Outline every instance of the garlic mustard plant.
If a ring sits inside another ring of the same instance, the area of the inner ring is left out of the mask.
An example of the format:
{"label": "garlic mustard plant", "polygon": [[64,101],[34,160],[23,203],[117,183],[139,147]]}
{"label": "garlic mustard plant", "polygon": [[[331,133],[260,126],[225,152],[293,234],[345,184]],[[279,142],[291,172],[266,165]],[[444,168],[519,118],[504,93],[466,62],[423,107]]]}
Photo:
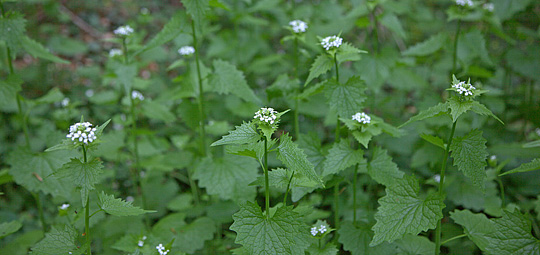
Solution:
{"label": "garlic mustard plant", "polygon": [[342,44],[343,43],[343,39],[340,37],[335,35],[333,36],[328,36],[321,40],[321,44],[323,48],[327,51],[331,51],[330,50],[339,48]]}
{"label": "garlic mustard plant", "polygon": [[95,136],[96,128],[93,128],[91,123],[87,122],[83,122],[81,123],[76,123],[69,128],[69,132],[66,136],[66,137],[71,139],[72,140],[74,144],[83,143],[87,145],[97,139],[96,134]]}
{"label": "garlic mustard plant", "polygon": [[457,0],[455,1],[457,5],[461,6],[472,7],[474,6],[474,4],[472,0]]}
{"label": "garlic mustard plant", "polygon": [[123,55],[123,53],[121,49],[113,48],[115,49],[111,49],[109,52],[109,57],[114,58],[112,57],[121,56]]}
{"label": "garlic mustard plant", "polygon": [[158,251],[160,255],[166,255],[168,254],[170,250],[166,249],[161,243],[157,246],[156,245],[156,250]]}
{"label": "garlic mustard plant", "polygon": [[132,91],[131,95],[132,99],[137,99],[135,100],[143,101],[145,99],[142,93],[136,90],[132,90]]}
{"label": "garlic mustard plant", "polygon": [[125,36],[123,37],[131,35],[134,31],[129,25],[124,25],[126,26],[121,26],[114,30],[114,35]]}
{"label": "garlic mustard plant", "polygon": [[195,53],[195,48],[191,46],[184,46],[182,47],[178,50],[178,53],[183,56],[189,56]]}
{"label": "garlic mustard plant", "polygon": [[292,20],[294,21],[290,21],[289,24],[291,28],[294,33],[302,33],[306,32],[306,31],[308,27],[307,23],[303,21],[299,20]]}
{"label": "garlic mustard plant", "polygon": [[365,113],[363,112],[359,112],[352,116],[352,120],[355,120],[362,124],[369,124],[371,121],[371,117]]}

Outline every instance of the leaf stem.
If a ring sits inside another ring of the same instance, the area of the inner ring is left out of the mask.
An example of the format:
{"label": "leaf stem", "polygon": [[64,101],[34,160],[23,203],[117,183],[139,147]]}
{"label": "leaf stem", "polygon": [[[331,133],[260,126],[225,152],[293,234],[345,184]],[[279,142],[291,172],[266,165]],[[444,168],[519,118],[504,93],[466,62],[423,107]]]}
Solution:
{"label": "leaf stem", "polygon": [[[337,114],[336,119],[336,123],[335,138],[335,142],[339,142],[340,140],[340,127],[339,114]],[[337,52],[335,52],[334,55],[334,61],[336,73],[336,80],[338,84],[339,82],[339,68],[337,58]]]}
{"label": "leaf stem", "polygon": [[89,218],[93,217],[94,215],[102,211],[105,211],[102,209],[100,209],[96,211],[89,216]]}
{"label": "leaf stem", "polygon": [[267,139],[268,138],[264,137],[264,169],[263,169],[265,176],[265,201],[266,213],[267,219],[270,219],[270,210],[269,212],[270,206],[270,193],[268,169],[268,162],[267,153],[268,155],[267,146]]}
{"label": "leaf stem", "polygon": [[462,235],[455,236],[442,242],[441,245],[443,245],[454,240],[468,236],[465,234],[460,234]]}
{"label": "leaf stem", "polygon": [[283,203],[285,207],[287,204],[287,196],[289,192],[291,183],[294,176],[294,171],[293,171],[289,180],[288,185],[287,183],[287,188],[284,196]]}
{"label": "leaf stem", "polygon": [[128,52],[126,40],[126,37],[122,37],[122,44],[124,51],[123,53],[124,57],[124,61],[126,65],[127,65],[129,61],[128,60]]}
{"label": "leaf stem", "polygon": [[[300,134],[299,125],[299,101],[298,97],[301,92],[301,88],[297,88],[299,89],[296,89],[295,105],[294,110],[294,123],[295,135],[295,139],[299,139]],[[298,39],[299,38],[295,37],[294,42],[294,49],[293,53],[294,63],[294,79],[298,78],[298,71],[299,67],[298,60]],[[293,4],[294,4],[294,0],[293,0]]]}
{"label": "leaf stem", "polygon": [[501,198],[501,205],[504,209],[505,203],[505,192],[503,184],[501,177],[497,176],[497,181],[499,185]]}
{"label": "leaf stem", "polygon": [[85,234],[86,242],[88,245],[87,255],[91,255],[91,243],[89,225],[89,218],[90,220],[89,211],[89,206],[90,208],[89,199],[89,195],[87,198],[85,209]]}
{"label": "leaf stem", "polygon": [[452,69],[452,73],[455,74],[456,72],[457,64],[456,66],[457,58],[457,49],[459,34],[460,34],[461,20],[458,20],[457,22],[457,26],[456,30],[455,39],[453,47],[453,60]]}
{"label": "leaf stem", "polygon": [[[439,190],[439,194],[442,199],[444,192],[444,190],[443,192],[444,187],[445,169],[446,171],[447,162],[449,154],[450,147],[453,139],[457,123],[457,120],[453,123],[449,139],[444,153],[443,162],[441,168],[440,175]],[[436,246],[435,255],[439,255],[440,253],[441,239],[441,231],[442,219],[439,219],[437,223],[435,240]]]}
{"label": "leaf stem", "polygon": [[335,187],[334,185],[334,221],[336,222],[334,222],[336,229],[339,229],[340,222],[339,221],[339,183],[336,183]]}
{"label": "leaf stem", "polygon": [[193,41],[195,52],[195,57],[197,73],[199,92],[198,99],[199,121],[200,149],[203,157],[205,157],[207,152],[206,148],[205,137],[205,124],[204,107],[204,96],[202,82],[202,78],[200,70],[199,55],[199,51],[196,33],[195,24],[195,20],[192,19],[191,28],[192,26],[192,33]]}
{"label": "leaf stem", "polygon": [[374,45],[376,53],[377,52],[379,52],[379,48],[378,31],[378,27],[377,25],[378,21],[375,13],[376,7],[376,6],[372,9],[370,9],[368,4],[366,0],[366,4],[370,13],[371,17],[373,20],[373,30],[375,41]]}
{"label": "leaf stem", "polygon": [[43,208],[41,201],[40,194],[39,192],[31,192],[32,195],[36,203],[36,204],[38,211],[39,216],[42,226],[43,233],[46,233],[48,228],[44,217]]}
{"label": "leaf stem", "polygon": [[198,191],[197,186],[194,179],[192,178],[192,174],[190,169],[187,169],[189,184],[190,182],[190,187],[192,191],[192,195],[194,199],[196,205],[198,205],[200,204],[199,195]]}
{"label": "leaf stem", "polygon": [[353,224],[356,225],[357,212],[356,199],[356,186],[357,180],[358,164],[356,164],[354,168],[354,173],[352,186],[353,198]]}

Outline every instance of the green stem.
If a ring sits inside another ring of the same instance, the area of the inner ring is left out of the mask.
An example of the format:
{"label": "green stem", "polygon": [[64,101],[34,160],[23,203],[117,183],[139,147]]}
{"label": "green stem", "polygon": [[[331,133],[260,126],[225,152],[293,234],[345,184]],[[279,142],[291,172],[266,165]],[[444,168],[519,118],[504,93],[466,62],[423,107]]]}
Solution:
{"label": "green stem", "polygon": [[96,211],[89,216],[89,218],[93,217],[94,215],[102,211],[105,211],[102,209],[100,209]]}
{"label": "green stem", "polygon": [[189,179],[190,186],[192,193],[193,198],[194,196],[195,204],[198,205],[200,204],[199,196],[199,193],[195,181],[192,177],[192,173],[191,173],[190,169],[187,170],[188,176],[188,181]]}
{"label": "green stem", "polygon": [[[340,138],[340,128],[339,113],[336,118],[336,122],[335,137],[335,142],[339,142]],[[338,84],[339,82],[339,68],[337,58],[337,53],[338,52],[334,53],[334,61],[336,73],[336,80]]]}
{"label": "green stem", "polygon": [[269,212],[270,206],[270,189],[269,184],[268,165],[268,160],[267,156],[268,152],[267,143],[267,139],[268,138],[264,137],[264,169],[263,169],[265,176],[265,203],[266,213],[267,219],[270,219],[270,210]]}
{"label": "green stem", "polygon": [[536,238],[539,238],[540,236],[540,229],[535,219],[532,215],[529,215],[530,220],[531,220],[534,233]]}
{"label": "green stem", "polygon": [[48,227],[45,221],[43,210],[43,207],[41,202],[40,193],[31,192],[31,193],[35,200],[38,211],[39,216],[42,226],[43,233],[46,233]]}
{"label": "green stem", "polygon": [[[7,56],[8,60],[8,64],[10,72],[10,74],[14,74],[14,70],[12,62],[11,51],[11,49],[10,48],[6,46]],[[2,16],[3,17],[5,17],[5,11],[2,0],[1,2],[0,0],[0,5]]]}
{"label": "green stem", "polygon": [[[295,139],[299,139],[300,134],[299,125],[299,101],[298,97],[301,91],[301,89],[296,89],[296,94],[294,112],[294,123],[295,135]],[[298,38],[295,37],[294,42],[294,71],[294,79],[298,78],[298,71],[299,67],[298,60]]]}
{"label": "green stem", "polygon": [[456,72],[457,64],[456,66],[457,58],[457,49],[459,34],[460,32],[461,22],[459,19],[457,22],[457,26],[453,48],[453,60],[452,69],[452,73],[455,74]]}
{"label": "green stem", "polygon": [[[89,211],[90,207],[89,198],[90,196],[88,195],[85,207],[85,234],[86,242],[88,245],[87,255],[91,255],[91,243],[90,234],[89,223],[90,215]],[[87,162],[87,153],[85,145],[82,145],[83,157],[85,165]]]}
{"label": "green stem", "polygon": [[505,204],[505,192],[504,187],[502,181],[503,180],[499,177],[497,177],[497,181],[499,185],[501,198],[502,204],[501,206],[504,208]]}
{"label": "green stem", "polygon": [[[444,190],[443,192],[444,184],[445,173],[450,147],[452,142],[456,127],[457,123],[457,120],[453,123],[449,139],[445,149],[443,161],[441,168],[440,175],[439,190],[439,194],[442,199],[444,192]],[[441,231],[442,219],[439,219],[437,223],[435,240],[436,246],[435,254],[438,255],[440,254],[441,238]]]}
{"label": "green stem", "polygon": [[199,56],[199,51],[194,20],[192,20],[192,33],[193,41],[195,52],[195,56],[197,73],[199,92],[198,99],[199,121],[200,149],[203,156],[206,156],[206,148],[205,135],[205,131],[204,100],[204,96],[202,84],[202,78],[200,69]]}
{"label": "green stem", "polygon": [[126,65],[129,63],[128,58],[128,52],[126,40],[126,37],[122,37],[122,44],[124,51],[123,53],[124,57],[124,61]]}
{"label": "green stem", "polygon": [[336,183],[335,187],[334,185],[334,217],[335,225],[336,229],[339,229],[339,224],[340,226],[339,219],[339,183]]}
{"label": "green stem", "polygon": [[283,201],[284,206],[288,205],[287,204],[287,197],[290,189],[290,185],[294,176],[294,172],[292,172],[292,174],[289,180],[286,191]]}
{"label": "green stem", "polygon": [[27,118],[24,113],[23,115],[22,107],[22,103],[21,101],[22,97],[18,92],[16,95],[17,106],[18,108],[18,112],[21,118],[22,122],[22,126],[25,139],[25,143],[27,148],[30,148],[29,132],[28,131]]}
{"label": "green stem", "polygon": [[465,234],[460,234],[462,235],[455,236],[442,242],[441,245],[443,245],[454,240],[468,236]]}
{"label": "green stem", "polygon": [[356,201],[356,186],[357,180],[358,164],[356,164],[354,169],[354,173],[352,186],[353,196],[353,224],[356,225],[357,212]]}
{"label": "green stem", "polygon": [[374,45],[375,47],[375,51],[378,52],[379,52],[380,48],[379,46],[378,35],[378,29],[377,22],[378,24],[377,18],[375,12],[376,7],[375,7],[369,11],[372,17],[373,21],[373,30],[375,41]]}

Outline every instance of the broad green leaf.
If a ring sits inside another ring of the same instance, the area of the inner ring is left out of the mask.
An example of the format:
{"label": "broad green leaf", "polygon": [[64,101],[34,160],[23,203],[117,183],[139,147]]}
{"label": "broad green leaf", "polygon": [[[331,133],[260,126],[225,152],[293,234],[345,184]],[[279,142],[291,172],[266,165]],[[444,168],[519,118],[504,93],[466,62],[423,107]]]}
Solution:
{"label": "broad green leaf", "polygon": [[133,64],[117,64],[114,68],[114,72],[116,75],[118,80],[123,86],[126,95],[132,96],[131,95],[131,89],[133,86],[134,80],[137,74],[137,67]]}
{"label": "broad green leaf", "polygon": [[484,182],[486,178],[485,166],[487,165],[486,160],[488,153],[485,145],[487,141],[482,136],[482,131],[477,130],[475,129],[465,136],[463,137],[458,137],[454,138],[452,143],[450,146],[451,155],[454,160],[454,166],[457,166],[460,171],[472,181],[474,185],[484,190],[485,188]]}
{"label": "broad green leaf", "polygon": [[186,225],[177,230],[178,232],[174,241],[173,247],[177,247],[180,251],[192,254],[196,251],[204,248],[205,241],[212,240],[216,231],[216,223],[207,217],[201,217]]}
{"label": "broad green leaf", "polygon": [[356,150],[352,149],[347,140],[343,139],[338,143],[334,143],[331,149],[329,150],[328,155],[324,164],[323,176],[338,173],[353,165],[358,164],[362,162],[365,163],[365,159],[363,157],[363,150]]}
{"label": "broad green leaf", "polygon": [[181,0],[182,3],[186,9],[188,14],[190,14],[196,25],[196,26],[200,27],[203,20],[209,8],[209,0]]}
{"label": "broad green leaf", "polygon": [[408,121],[398,127],[400,128],[408,124],[413,122],[422,120],[436,116],[445,113],[447,113],[449,105],[448,104],[450,103],[447,102],[443,103],[439,103],[438,105],[434,106],[422,111],[416,115],[410,118]]}
{"label": "broad green leaf", "polygon": [[401,179],[396,179],[394,183],[386,188],[386,196],[379,199],[380,206],[375,216],[377,222],[373,227],[375,234],[369,246],[374,246],[385,241],[392,242],[397,239],[401,239],[407,234],[411,234],[416,235],[422,231],[435,228],[438,220],[443,217],[442,210],[445,206],[443,199],[434,193],[425,198],[421,198],[419,193],[420,189],[418,182],[414,176],[406,176]]}
{"label": "broad green leaf", "polygon": [[[299,187],[318,187],[318,183],[310,180],[305,177],[301,175],[297,174],[293,177],[293,173],[290,169],[279,168],[273,169],[268,173],[269,179],[269,186],[274,187],[281,189],[286,189],[290,182],[290,188]],[[253,185],[261,186],[265,186],[265,180],[263,176],[259,176],[256,181],[251,183],[250,186],[255,186]]]}
{"label": "broad green leaf", "polygon": [[63,230],[59,230],[53,227],[51,231],[45,235],[45,238],[38,243],[32,248],[32,252],[29,254],[42,255],[49,255],[68,254],[72,254],[79,250],[76,242],[78,235],[76,229],[68,225],[66,225]]}
{"label": "broad green leaf", "polygon": [[395,14],[391,12],[386,12],[380,20],[381,24],[383,25],[393,32],[394,34],[403,39],[407,39],[407,35],[402,25],[400,20]]}
{"label": "broad green leaf", "polygon": [[447,102],[448,104],[448,108],[450,109],[450,113],[454,122],[456,122],[459,117],[464,113],[468,111],[472,107],[473,103],[472,102],[474,101],[461,101],[458,97],[454,96],[450,98],[449,98]]}
{"label": "broad green leaf", "polygon": [[343,245],[343,249],[347,251],[351,252],[352,255],[362,255],[366,254],[375,255],[381,255],[396,254],[395,248],[390,245],[384,243],[373,247],[372,248],[369,244],[373,236],[373,232],[367,224],[360,222],[356,226],[351,222],[342,222],[340,229],[337,232],[339,235],[338,241]]}
{"label": "broad green leaf", "polygon": [[133,216],[142,214],[147,213],[156,212],[149,210],[144,210],[138,207],[133,206],[131,202],[127,202],[121,199],[114,198],[114,195],[108,195],[103,192],[100,193],[98,198],[101,209],[102,209],[109,214],[116,216]]}
{"label": "broad green leaf", "polygon": [[325,87],[325,94],[328,100],[331,109],[335,110],[340,117],[346,118],[350,118],[355,114],[363,109],[363,103],[366,99],[365,90],[366,90],[366,86],[363,80],[358,76],[353,76],[344,84],[338,83],[333,79],[328,81]]}
{"label": "broad green leaf", "polygon": [[224,136],[219,140],[211,144],[211,146],[223,145],[230,144],[246,144],[254,143],[260,140],[261,138],[257,131],[254,123],[250,122],[245,122],[241,125],[235,127],[235,130],[229,132],[229,134]]}
{"label": "broad green leaf", "polygon": [[46,49],[43,45],[27,36],[23,36],[22,38],[21,36],[21,45],[24,49],[26,52],[35,57],[51,61],[57,63],[65,64],[69,64],[70,62],[57,56],[50,53],[48,49]]}
{"label": "broad green leaf", "polygon": [[487,214],[494,216],[501,216],[502,211],[501,207],[502,203],[501,199],[498,193],[499,191],[499,187],[495,180],[495,170],[490,169],[486,172],[488,177],[485,182],[485,190],[482,190],[475,186],[471,180],[463,175],[458,173],[448,176],[445,180],[447,199],[451,201],[456,205],[462,206],[464,208],[476,211],[482,211]]}
{"label": "broad green leaf", "polygon": [[523,144],[523,148],[529,148],[536,147],[540,147],[540,140],[535,140],[537,141],[533,141]]}
{"label": "broad green leaf", "polygon": [[540,241],[531,234],[531,228],[532,230],[531,222],[525,215],[521,214],[518,210],[514,209],[514,212],[503,210],[503,214],[502,218],[491,219],[491,221],[495,229],[494,231],[487,233],[488,243],[485,250],[485,254],[490,255],[511,255],[515,254],[526,255],[535,255],[540,254]]}
{"label": "broad green leaf", "polygon": [[425,41],[424,41],[413,46],[402,52],[403,56],[424,56],[429,55],[437,51],[442,48],[447,41],[447,35],[443,33],[439,33],[437,34],[432,36]]}
{"label": "broad green leaf", "polygon": [[210,76],[210,80],[209,84],[211,88],[211,90],[220,94],[233,94],[246,101],[251,102],[256,104],[260,104],[261,100],[257,97],[247,83],[244,76],[243,72],[239,71],[234,65],[226,61],[220,60],[214,60],[213,65],[214,69],[214,73]]}
{"label": "broad green leaf", "polygon": [[234,221],[230,228],[237,233],[236,243],[240,244],[252,255],[291,254],[289,255],[304,254],[306,249],[309,245],[309,238],[308,227],[301,219],[299,214],[293,211],[291,206],[277,208],[274,214],[269,219],[262,211],[260,207],[256,204],[248,201],[246,204],[241,205],[241,210],[233,215]]}
{"label": "broad green leaf", "polygon": [[278,159],[288,168],[303,175],[309,179],[316,182],[320,183],[320,185],[324,187],[323,182],[314,170],[314,166],[307,159],[307,157],[303,151],[294,143],[289,135],[285,134],[280,137],[280,144],[277,149],[278,149]]}
{"label": "broad green leaf", "polygon": [[408,234],[410,235],[406,235],[401,239],[394,242],[397,247],[397,254],[418,255],[433,255],[435,251],[435,243],[431,242],[427,237],[423,236],[412,235]]}
{"label": "broad green leaf", "polygon": [[217,195],[223,199],[232,199],[236,200],[241,199],[249,199],[255,192],[255,187],[249,187],[248,184],[256,180],[258,173],[258,164],[255,160],[245,157],[227,154],[220,158],[206,158],[199,164],[193,177],[199,181],[199,186],[206,188],[208,194],[213,195]]}
{"label": "broad green leaf", "polygon": [[486,247],[489,243],[488,234],[496,231],[494,226],[487,217],[483,213],[475,214],[468,210],[456,210],[450,213],[450,218],[454,219],[454,222],[462,226],[466,235],[483,251],[485,251]]}
{"label": "broad green leaf", "polygon": [[21,41],[26,31],[26,21],[23,16],[19,13],[15,12],[7,12],[0,17],[0,40],[6,41],[6,46],[12,49],[18,49],[21,45]]}
{"label": "broad green leaf", "polygon": [[475,59],[479,59],[482,63],[489,66],[493,66],[493,63],[489,57],[488,51],[486,47],[486,43],[483,34],[478,30],[472,30],[464,34],[461,34],[458,40],[457,55],[458,60],[463,63],[467,66],[471,65]]}
{"label": "broad green leaf", "polygon": [[309,75],[304,84],[305,87],[308,84],[314,79],[327,72],[332,69],[332,68],[334,64],[333,59],[328,56],[327,54],[323,53],[316,58],[311,67]]}
{"label": "broad green leaf", "polygon": [[500,176],[516,173],[534,171],[540,169],[540,158],[535,158],[537,159],[534,159],[530,162],[521,164],[520,166],[509,171],[503,173],[498,176]]}
{"label": "broad green leaf", "polygon": [[347,42],[344,42],[339,48],[337,53],[337,57],[338,63],[340,63],[348,61],[356,61],[361,59],[361,54],[366,53],[368,52],[358,49]]}
{"label": "broad green leaf", "polygon": [[398,169],[397,165],[393,162],[391,157],[387,153],[387,151],[379,147],[375,147],[372,160],[368,163],[368,174],[377,182],[386,186],[392,185],[397,179],[403,178],[404,173]]}
{"label": "broad green leaf", "polygon": [[443,149],[443,150],[447,148],[445,148],[445,144],[444,142],[441,138],[437,136],[433,136],[428,134],[424,134],[424,133],[420,135],[421,138],[430,143],[434,145]]}
{"label": "broad green leaf", "polygon": [[39,104],[43,104],[59,102],[65,97],[61,91],[56,87],[55,87],[50,90],[44,95],[36,100],[35,102]]}
{"label": "broad green leaf", "polygon": [[312,244],[307,250],[308,254],[311,255],[336,255],[339,251],[335,244],[334,244],[329,243],[319,249],[319,248],[317,244]]}
{"label": "broad green leaf", "polygon": [[13,221],[0,223],[0,239],[13,233],[19,230],[22,226],[21,222],[15,220]]}
{"label": "broad green leaf", "polygon": [[[245,156],[251,157],[256,159],[260,162],[262,162],[264,157],[265,148],[264,145],[264,141],[257,141],[259,142],[246,144],[235,146],[237,145],[230,145],[226,147],[228,153],[236,155]],[[269,149],[273,147],[277,141],[277,139],[273,139],[271,140],[267,140],[267,148]]]}
{"label": "broad green leaf", "polygon": [[186,20],[183,12],[177,12],[151,40],[142,48],[136,52],[131,57],[137,56],[141,53],[162,45],[176,38],[184,29],[185,23],[186,25]]}
{"label": "broad green leaf", "polygon": [[17,75],[10,75],[4,80],[0,80],[0,107],[6,106],[12,103],[15,103],[16,97],[18,92],[21,91],[21,85],[24,81]]}
{"label": "broad green leaf", "polygon": [[60,178],[64,178],[68,177],[72,182],[75,186],[81,188],[81,198],[84,206],[86,206],[86,202],[90,191],[94,189],[94,185],[99,181],[99,175],[103,173],[102,167],[102,162],[96,158],[91,161],[86,163],[82,162],[77,158],[72,158],[69,162],[65,164],[59,169],[55,173],[56,176]]}
{"label": "broad green leaf", "polygon": [[152,119],[162,121],[166,123],[170,123],[175,121],[176,117],[170,110],[167,106],[158,102],[148,100],[144,100],[142,103],[142,113],[150,119]]}

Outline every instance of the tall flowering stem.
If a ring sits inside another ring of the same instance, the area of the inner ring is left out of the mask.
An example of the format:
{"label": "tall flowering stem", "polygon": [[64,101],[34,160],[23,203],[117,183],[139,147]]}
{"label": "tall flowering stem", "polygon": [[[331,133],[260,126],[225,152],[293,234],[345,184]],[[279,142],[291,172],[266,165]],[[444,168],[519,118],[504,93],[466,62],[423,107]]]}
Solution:
{"label": "tall flowering stem", "polygon": [[202,78],[200,69],[199,56],[199,51],[194,20],[191,21],[192,28],[193,46],[195,50],[195,57],[197,73],[199,92],[198,98],[199,122],[200,147],[203,157],[206,156],[207,151],[206,147],[205,138],[205,131],[204,100],[204,96],[202,82]]}
{"label": "tall flowering stem", "polygon": [[[90,204],[89,200],[90,196],[88,196],[87,199],[85,209],[85,236],[86,242],[88,245],[87,255],[91,255],[91,243],[89,222],[90,216],[89,207],[90,209]],[[83,163],[86,164],[87,162],[87,153],[86,148],[84,144],[82,144],[81,147],[82,147],[83,155]]]}
{"label": "tall flowering stem", "polygon": [[[294,121],[295,135],[296,139],[299,139],[300,134],[299,125],[299,100],[298,96],[299,96],[301,92],[301,88],[300,88],[296,90],[295,106],[294,111]],[[297,78],[298,76],[298,71],[299,67],[298,60],[298,38],[295,37],[294,42],[294,77]]]}
{"label": "tall flowering stem", "polygon": [[358,170],[358,164],[356,164],[354,168],[354,173],[352,186],[353,196],[353,224],[356,224],[357,213],[356,194],[356,189]]}
{"label": "tall flowering stem", "polygon": [[[340,137],[339,133],[340,129],[340,125],[339,114],[336,118],[336,123],[335,138],[335,142],[339,142],[340,141]],[[336,73],[336,80],[338,84],[339,82],[339,67],[337,59],[337,52],[335,52],[334,55],[334,61]]]}
{"label": "tall flowering stem", "polygon": [[264,141],[264,169],[263,169],[265,176],[265,201],[266,213],[267,219],[270,219],[270,187],[269,183],[268,164],[268,160],[267,156],[268,152],[267,143],[267,139],[265,136]]}

